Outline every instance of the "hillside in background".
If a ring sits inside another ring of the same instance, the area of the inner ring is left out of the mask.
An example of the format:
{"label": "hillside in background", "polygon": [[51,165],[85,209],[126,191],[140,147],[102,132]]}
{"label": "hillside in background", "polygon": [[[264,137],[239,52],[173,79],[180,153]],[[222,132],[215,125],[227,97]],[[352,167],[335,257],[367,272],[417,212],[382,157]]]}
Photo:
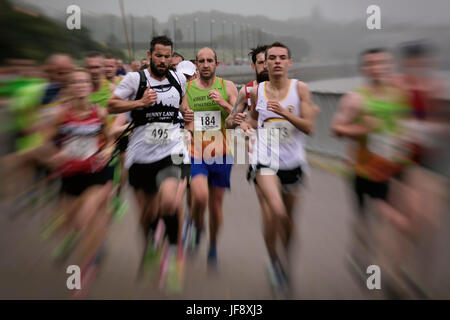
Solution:
{"label": "hillside in background", "polygon": [[[310,15],[295,19],[279,20],[260,15],[234,14],[217,11],[200,11],[179,15],[170,15],[166,21],[150,16],[132,16],[139,13],[129,11],[125,2],[125,17],[131,49],[136,52],[135,58],[140,58],[142,50],[148,50],[150,39],[156,35],[166,34],[175,40],[175,49],[179,49],[189,54],[188,59],[193,57],[194,48],[212,44],[227,64],[239,58],[245,58],[250,48],[254,47],[258,44],[267,44],[276,40],[284,42],[290,47],[296,62],[354,62],[359,52],[364,48],[376,46],[395,48],[400,42],[421,39],[427,39],[436,45],[442,59],[442,68],[450,68],[450,25],[448,21],[424,24],[419,21],[399,22],[394,15],[382,15],[382,30],[368,30],[366,26],[367,15],[363,12],[356,20],[349,22],[331,20],[323,15],[319,7],[314,8]],[[126,39],[122,19],[119,11],[115,15],[98,13],[82,9],[82,28],[90,30],[92,38],[111,47],[123,50],[128,56]],[[35,2],[34,9],[47,12],[64,24],[67,14],[60,8],[39,7],[39,2]],[[194,41],[194,25],[196,37]]]}
{"label": "hillside in background", "polygon": [[0,0],[0,26],[2,31],[0,35],[0,41],[2,44],[2,50],[0,50],[0,63],[9,58],[24,58],[42,61],[49,55],[56,52],[71,54],[74,58],[79,59],[83,57],[87,52],[94,51],[113,54],[118,57],[124,58],[123,50],[117,48],[113,48],[92,39],[91,34],[88,28],[83,28],[80,30],[68,30],[64,22],[56,21],[36,12],[23,10],[15,7],[9,2],[4,0]]}

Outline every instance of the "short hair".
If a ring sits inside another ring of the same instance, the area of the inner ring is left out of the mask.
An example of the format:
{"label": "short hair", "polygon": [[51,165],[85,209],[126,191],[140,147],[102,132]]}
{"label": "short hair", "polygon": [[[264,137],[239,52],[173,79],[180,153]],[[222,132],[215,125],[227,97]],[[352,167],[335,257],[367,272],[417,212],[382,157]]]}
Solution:
{"label": "short hair", "polygon": [[184,62],[185,59],[181,54],[177,52],[173,52],[172,57],[180,57]]}
{"label": "short hair", "polygon": [[371,48],[363,50],[359,55],[358,59],[358,63],[359,67],[362,67],[364,63],[364,58],[365,56],[370,54],[385,53],[389,53],[389,52],[386,48],[380,47],[376,47],[378,48]]}
{"label": "short hair", "polygon": [[424,57],[428,56],[432,53],[433,49],[431,45],[425,41],[423,40],[419,40],[417,41],[410,41],[402,43],[401,43],[399,47],[401,56],[403,58],[411,58]]}
{"label": "short hair", "polygon": [[285,48],[288,52],[288,56],[289,60],[291,58],[291,54],[290,50],[287,46],[282,43],[277,41],[273,43],[268,46],[267,47],[265,51],[265,57],[267,60],[267,56],[268,52],[271,48],[278,47]]}
{"label": "short hair", "polygon": [[58,60],[62,59],[66,59],[66,60],[71,62],[72,64],[72,59],[70,55],[66,54],[56,53],[57,54],[53,54],[48,57],[45,62],[45,65],[49,65],[53,64]]}
{"label": "short hair", "polygon": [[172,51],[173,45],[173,43],[171,39],[164,35],[162,36],[157,36],[152,39],[150,43],[150,52],[153,52],[155,48],[156,45],[159,44],[165,46],[170,46]]}
{"label": "short hair", "polygon": [[106,59],[115,59],[115,57],[111,54],[105,54],[104,57]]}
{"label": "short hair", "polygon": [[197,52],[195,61],[197,62],[198,60],[198,52],[199,52],[204,49],[209,49],[214,53],[214,57],[216,64],[217,62],[217,54],[215,50],[209,47],[204,47],[200,49]]}
{"label": "short hair", "polygon": [[255,65],[256,62],[256,59],[257,55],[261,53],[265,53],[266,50],[268,46],[266,45],[261,45],[254,48],[252,48],[248,55],[251,56],[252,61]]}
{"label": "short hair", "polygon": [[103,55],[101,53],[97,52],[92,52],[88,53],[85,57],[86,58],[96,58],[100,57],[103,58]]}
{"label": "short hair", "polygon": [[87,74],[91,79],[91,75],[90,72],[85,68],[80,66],[76,66],[78,67],[74,68],[70,74],[71,78],[74,74],[79,73],[83,73]]}

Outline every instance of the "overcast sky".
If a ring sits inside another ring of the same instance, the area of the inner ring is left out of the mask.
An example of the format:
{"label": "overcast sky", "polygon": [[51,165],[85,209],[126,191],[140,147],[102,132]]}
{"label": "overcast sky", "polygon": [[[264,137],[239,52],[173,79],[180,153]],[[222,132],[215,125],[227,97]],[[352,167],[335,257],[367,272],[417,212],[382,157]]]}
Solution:
{"label": "overcast sky", "polygon": [[[410,22],[419,23],[442,22],[449,23],[450,7],[450,0],[249,0],[150,0],[124,0],[126,14],[132,14],[139,16],[154,15],[161,22],[165,22],[171,14],[183,14],[202,11],[218,10],[224,12],[245,15],[263,15],[273,19],[284,20],[290,18],[309,16],[313,7],[317,6],[325,17],[333,20],[344,21],[365,19],[367,7],[372,4],[378,4],[381,9],[381,17],[385,16],[400,22]],[[41,7],[50,15],[54,15],[55,11],[64,11],[67,6],[73,4],[80,6],[82,12],[98,14],[120,14],[119,0],[12,0],[27,2]]]}

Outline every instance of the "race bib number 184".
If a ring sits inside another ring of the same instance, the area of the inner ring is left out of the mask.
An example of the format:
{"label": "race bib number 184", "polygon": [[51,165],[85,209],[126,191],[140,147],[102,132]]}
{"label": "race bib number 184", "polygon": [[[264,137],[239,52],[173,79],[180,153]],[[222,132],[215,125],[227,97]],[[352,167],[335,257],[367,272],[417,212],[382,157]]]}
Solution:
{"label": "race bib number 184", "polygon": [[219,111],[204,111],[198,112],[198,111],[194,113],[194,130],[197,131],[207,131],[220,130],[221,128],[221,112]]}

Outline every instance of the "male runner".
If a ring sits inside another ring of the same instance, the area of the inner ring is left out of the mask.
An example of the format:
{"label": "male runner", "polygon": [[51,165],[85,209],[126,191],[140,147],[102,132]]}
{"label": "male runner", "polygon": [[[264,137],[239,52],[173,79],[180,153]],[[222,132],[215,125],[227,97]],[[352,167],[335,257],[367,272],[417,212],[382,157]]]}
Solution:
{"label": "male runner", "polygon": [[112,113],[122,113],[127,112],[128,121],[132,123],[134,128],[129,138],[129,143],[126,156],[126,166],[129,170],[129,182],[134,189],[141,213],[141,225],[146,238],[146,246],[150,239],[151,229],[155,229],[159,216],[164,218],[170,244],[176,245],[178,234],[178,221],[175,214],[177,206],[175,191],[178,187],[181,176],[180,157],[184,156],[184,144],[180,131],[180,124],[179,111],[181,111],[186,121],[192,121],[192,113],[187,112],[180,104],[185,94],[185,79],[183,75],[168,70],[173,47],[172,41],[164,36],[159,36],[152,39],[148,53],[150,67],[146,70],[127,74],[115,91],[108,104],[108,110]]}
{"label": "male runner", "polygon": [[84,60],[84,64],[86,69],[90,74],[92,81],[93,87],[93,91],[89,98],[92,103],[98,104],[102,107],[106,108],[109,99],[111,95],[111,85],[109,81],[105,78],[104,69],[104,57],[100,53],[94,52],[87,55]]}
{"label": "male runner", "polygon": [[237,99],[236,103],[232,111],[225,121],[226,127],[230,129],[235,128],[240,125],[241,122],[245,121],[247,113],[243,112],[247,109],[250,111],[252,109],[250,95],[251,89],[256,86],[260,83],[269,80],[267,68],[265,58],[265,51],[268,46],[259,46],[251,50],[249,54],[252,60],[251,65],[252,68],[255,72],[256,76],[256,80],[252,80],[240,89]]}
{"label": "male runner", "polygon": [[116,60],[113,55],[107,54],[106,54],[104,58],[104,75],[111,85],[111,91],[113,92],[115,88],[120,82],[123,78],[123,76],[121,75],[116,76],[116,71],[117,69],[116,64]]}
{"label": "male runner", "polygon": [[181,62],[184,61],[184,57],[180,54],[178,52],[174,52],[172,56],[170,64],[170,68],[173,70],[175,70],[177,69],[177,65]]}
{"label": "male runner", "polygon": [[[266,243],[271,263],[271,272],[275,277],[277,289],[287,289],[288,280],[285,269],[281,263],[281,256],[276,250],[276,242],[278,234],[287,252],[293,227],[292,213],[298,198],[299,186],[307,163],[304,145],[305,135],[311,133],[314,128],[314,118],[317,111],[311,100],[310,92],[306,84],[295,79],[288,79],[287,74],[292,62],[289,49],[281,43],[275,42],[266,48],[265,55],[270,80],[261,83],[251,91],[251,104],[256,107],[251,110],[250,118],[239,125],[245,132],[258,128],[258,138],[256,174],[256,182],[268,207],[268,216],[264,218]],[[270,160],[268,156],[268,150],[270,154]]]}
{"label": "male runner", "polygon": [[121,59],[117,59],[116,62],[117,68],[116,75],[121,75],[125,76],[127,73],[127,72],[123,64],[123,61]]}
{"label": "male runner", "polygon": [[357,268],[366,270],[363,259],[373,256],[373,231],[369,224],[368,210],[365,199],[366,195],[374,199],[375,207],[379,213],[388,216],[390,221],[405,232],[412,226],[406,216],[398,215],[388,203],[389,186],[392,178],[401,173],[404,161],[408,161],[408,155],[397,138],[400,131],[399,120],[411,114],[411,110],[405,106],[406,99],[403,92],[389,83],[392,67],[392,56],[386,49],[380,48],[365,50],[360,56],[360,68],[366,79],[366,85],[344,96],[339,103],[339,108],[332,122],[332,129],[338,137],[347,137],[353,142],[351,151],[351,163],[354,173],[354,190],[356,195],[359,213],[354,225],[355,251],[351,253],[350,262]]}
{"label": "male runner", "polygon": [[187,127],[194,131],[191,148],[191,174],[192,212],[197,230],[196,242],[198,245],[203,227],[204,213],[208,204],[210,215],[209,225],[210,229],[210,244],[208,254],[208,262],[213,266],[217,266],[217,252],[216,245],[218,231],[222,221],[222,208],[225,190],[230,187],[230,176],[231,170],[230,151],[226,143],[225,120],[236,101],[237,90],[233,82],[224,80],[216,76],[216,68],[218,64],[216,53],[210,48],[205,47],[199,50],[196,57],[196,61],[200,74],[199,78],[188,82],[186,93],[188,106],[194,113],[194,122]]}

